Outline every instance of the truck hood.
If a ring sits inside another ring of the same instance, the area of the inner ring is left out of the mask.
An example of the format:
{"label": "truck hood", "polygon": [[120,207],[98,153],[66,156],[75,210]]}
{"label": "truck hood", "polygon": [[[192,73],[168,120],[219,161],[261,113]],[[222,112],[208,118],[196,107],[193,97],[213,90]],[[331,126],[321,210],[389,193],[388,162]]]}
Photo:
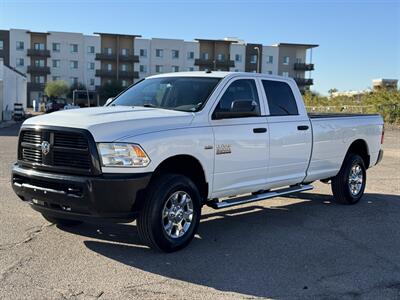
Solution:
{"label": "truck hood", "polygon": [[108,107],[83,108],[79,109],[65,110],[30,118],[23,123],[23,126],[38,126],[42,125],[49,126],[56,126],[86,129],[90,131],[96,142],[109,142],[128,137],[157,131],[175,129],[187,127],[191,122],[194,116],[194,113],[152,108],[120,106],[112,106]]}

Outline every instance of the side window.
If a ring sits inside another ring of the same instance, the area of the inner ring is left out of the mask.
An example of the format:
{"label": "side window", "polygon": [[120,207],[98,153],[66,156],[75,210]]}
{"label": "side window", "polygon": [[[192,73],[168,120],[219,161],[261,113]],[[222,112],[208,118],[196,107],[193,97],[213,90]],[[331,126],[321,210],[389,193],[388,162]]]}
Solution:
{"label": "side window", "polygon": [[[254,79],[240,79],[235,81],[228,87],[224,93],[215,109],[214,113],[225,113],[233,112],[237,114],[236,118],[237,117],[256,116],[261,116],[260,109],[260,104],[256,86]],[[231,118],[236,117],[232,115]]]}
{"label": "side window", "polygon": [[291,89],[289,85],[285,82],[266,80],[262,80],[262,82],[267,99],[268,104],[271,117],[272,116],[279,116],[294,115],[298,115],[298,110],[295,98]]}

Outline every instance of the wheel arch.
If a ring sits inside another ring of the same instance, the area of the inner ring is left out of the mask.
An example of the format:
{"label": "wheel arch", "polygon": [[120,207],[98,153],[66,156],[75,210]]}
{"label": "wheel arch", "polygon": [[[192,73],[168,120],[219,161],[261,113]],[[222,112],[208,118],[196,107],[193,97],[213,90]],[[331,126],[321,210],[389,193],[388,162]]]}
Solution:
{"label": "wheel arch", "polygon": [[349,153],[360,155],[364,162],[366,169],[368,169],[370,164],[370,155],[368,145],[366,141],[362,139],[357,139],[351,143],[349,147],[345,157],[347,157]]}

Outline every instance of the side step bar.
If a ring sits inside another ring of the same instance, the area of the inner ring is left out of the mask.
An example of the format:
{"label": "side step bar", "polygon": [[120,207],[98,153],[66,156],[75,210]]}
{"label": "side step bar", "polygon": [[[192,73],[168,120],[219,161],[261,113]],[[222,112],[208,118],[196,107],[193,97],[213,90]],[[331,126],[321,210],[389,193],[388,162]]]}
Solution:
{"label": "side step bar", "polygon": [[280,196],[293,193],[305,191],[315,188],[311,185],[296,185],[293,186],[277,190],[267,192],[260,194],[245,196],[234,198],[227,199],[220,202],[210,202],[206,204],[215,209],[220,209],[224,208],[243,204],[258,201]]}

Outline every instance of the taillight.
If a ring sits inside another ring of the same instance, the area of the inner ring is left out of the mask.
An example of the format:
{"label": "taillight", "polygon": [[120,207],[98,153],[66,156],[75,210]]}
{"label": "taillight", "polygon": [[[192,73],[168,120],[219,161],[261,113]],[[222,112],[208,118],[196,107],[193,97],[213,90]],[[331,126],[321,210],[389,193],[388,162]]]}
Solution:
{"label": "taillight", "polygon": [[384,127],[383,125],[381,136],[381,144],[383,144],[384,140]]}

